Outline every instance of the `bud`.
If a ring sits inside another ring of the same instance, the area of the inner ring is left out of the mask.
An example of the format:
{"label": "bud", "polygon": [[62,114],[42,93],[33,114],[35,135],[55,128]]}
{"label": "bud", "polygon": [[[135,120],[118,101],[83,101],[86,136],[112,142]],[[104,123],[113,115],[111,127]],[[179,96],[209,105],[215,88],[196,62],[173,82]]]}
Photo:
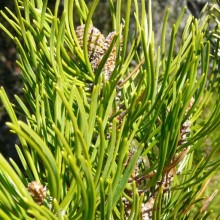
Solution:
{"label": "bud", "polygon": [[46,189],[47,191],[46,187],[43,187],[41,183],[34,181],[32,181],[32,182],[28,184],[28,191],[33,199],[37,204],[42,205],[44,200],[46,196]]}

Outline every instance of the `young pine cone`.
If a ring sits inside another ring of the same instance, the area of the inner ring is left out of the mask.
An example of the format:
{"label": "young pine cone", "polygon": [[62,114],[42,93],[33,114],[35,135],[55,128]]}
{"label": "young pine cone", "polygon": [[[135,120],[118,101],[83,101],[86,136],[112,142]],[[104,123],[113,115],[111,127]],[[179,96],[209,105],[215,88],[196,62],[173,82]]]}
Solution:
{"label": "young pine cone", "polygon": [[[90,62],[93,70],[95,73],[103,57],[109,48],[116,33],[114,32],[109,33],[109,35],[105,38],[101,32],[96,28],[92,26],[91,25],[88,31],[88,45],[87,43],[88,49],[88,53]],[[105,76],[105,80],[109,80],[111,74],[115,67],[116,59],[116,46],[114,46],[102,70]],[[85,24],[82,25],[77,27],[76,31],[76,35],[78,39],[80,47],[82,48],[83,46],[83,40]]]}
{"label": "young pine cone", "polygon": [[[186,143],[186,139],[188,134],[191,132],[190,128],[191,124],[190,119],[189,117],[183,124],[181,127],[180,132],[180,136],[179,145],[181,145],[185,143]],[[193,97],[192,97],[187,107],[185,114],[189,113],[188,112],[192,107],[195,101]]]}
{"label": "young pine cone", "polygon": [[46,196],[46,191],[47,191],[46,187],[43,187],[40,182],[33,181],[28,184],[28,191],[33,199],[38,205],[42,205]]}

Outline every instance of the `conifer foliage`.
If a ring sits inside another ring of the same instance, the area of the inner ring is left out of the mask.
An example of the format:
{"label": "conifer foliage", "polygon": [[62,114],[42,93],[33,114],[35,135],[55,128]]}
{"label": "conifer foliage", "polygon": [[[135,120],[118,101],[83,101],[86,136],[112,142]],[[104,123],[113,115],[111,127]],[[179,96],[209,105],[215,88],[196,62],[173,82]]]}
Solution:
{"label": "conifer foliage", "polygon": [[[209,180],[215,173],[220,164],[220,160],[213,161],[212,157],[220,145],[213,143],[209,156],[194,164],[194,152],[220,124],[220,61],[219,50],[220,32],[219,19],[220,11],[217,5],[206,5],[198,18],[190,16],[186,22],[180,43],[176,41],[176,35],[180,33],[179,29],[185,9],[182,10],[171,31],[166,30],[169,10],[164,19],[160,45],[155,45],[152,21],[151,0],[146,7],[145,1],[127,0],[125,17],[121,14],[122,1],[108,1],[112,22],[112,32],[105,36],[92,23],[99,0],[94,0],[89,9],[84,1],[64,0],[64,10],[59,12],[60,0],[56,1],[55,10],[51,11],[47,6],[47,0],[14,0],[16,15],[6,8],[0,12],[16,33],[15,37],[0,23],[0,28],[16,43],[19,56],[17,64],[22,70],[24,100],[15,95],[16,103],[11,104],[3,88],[0,89],[0,99],[12,120],[6,124],[18,136],[21,143],[16,148],[22,164],[22,169],[12,159],[9,164],[0,154],[0,219],[14,219],[92,219],[185,219],[196,216],[199,220],[210,215],[208,204],[216,195],[216,190],[207,198],[202,197]],[[212,102],[216,103],[204,119],[203,113]],[[81,24],[76,24],[73,18],[77,15]],[[136,24],[131,26],[131,16]],[[20,115],[25,120],[19,121]]]}

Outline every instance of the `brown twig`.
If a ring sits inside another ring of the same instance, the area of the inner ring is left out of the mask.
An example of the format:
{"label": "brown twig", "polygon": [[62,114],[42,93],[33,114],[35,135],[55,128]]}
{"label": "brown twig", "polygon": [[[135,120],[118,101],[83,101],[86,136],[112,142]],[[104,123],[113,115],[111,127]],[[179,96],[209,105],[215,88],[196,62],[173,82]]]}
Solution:
{"label": "brown twig", "polygon": [[120,89],[121,88],[122,88],[125,83],[137,72],[141,65],[142,66],[144,64],[145,60],[143,58],[140,62],[133,70],[126,78],[125,80],[118,85]]}

